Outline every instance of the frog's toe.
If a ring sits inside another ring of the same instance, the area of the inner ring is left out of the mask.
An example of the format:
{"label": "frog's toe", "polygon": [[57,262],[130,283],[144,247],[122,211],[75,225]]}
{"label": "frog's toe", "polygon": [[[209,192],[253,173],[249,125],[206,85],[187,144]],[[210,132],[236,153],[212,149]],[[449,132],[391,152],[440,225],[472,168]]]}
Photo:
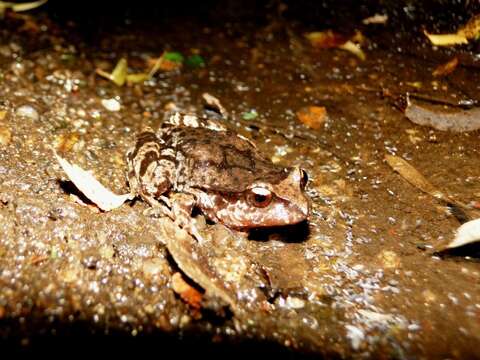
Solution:
{"label": "frog's toe", "polygon": [[146,216],[154,218],[168,217],[173,220],[173,216],[171,212],[168,208],[161,206],[157,206],[159,207],[151,207],[144,210],[143,214]]}

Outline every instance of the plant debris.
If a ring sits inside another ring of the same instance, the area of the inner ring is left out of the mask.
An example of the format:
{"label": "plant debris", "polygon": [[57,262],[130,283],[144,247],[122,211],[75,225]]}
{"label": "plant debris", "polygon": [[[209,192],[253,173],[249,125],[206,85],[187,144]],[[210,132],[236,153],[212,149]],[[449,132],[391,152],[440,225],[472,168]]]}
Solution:
{"label": "plant debris", "polygon": [[126,58],[121,58],[117,63],[111,74],[101,69],[96,68],[96,73],[101,76],[113,82],[118,86],[122,86],[126,83],[130,83],[133,84],[137,83],[141,83],[153,77],[156,72],[161,68],[161,58],[157,59],[148,73],[128,73],[128,63]]}
{"label": "plant debris", "polygon": [[91,201],[104,211],[109,211],[119,207],[126,201],[134,199],[134,195],[130,193],[121,195],[116,195],[106,188],[93,176],[75,164],[71,164],[54,152],[56,158],[68,177],[81,192]]}
{"label": "plant debris", "polygon": [[109,73],[101,69],[96,69],[96,73],[101,76],[107,79],[108,79],[114,83],[119,86],[121,86],[125,83],[128,67],[127,61],[125,58],[121,58],[117,63],[115,67],[111,73]]}
{"label": "plant debris", "polygon": [[373,24],[386,24],[388,20],[388,15],[384,14],[373,14],[375,15],[366,18],[362,20],[362,23],[366,25]]}
{"label": "plant debris", "polygon": [[190,56],[185,60],[185,64],[190,67],[194,68],[203,67],[205,66],[205,61],[203,57],[197,54],[194,54]]}
{"label": "plant debris", "polygon": [[314,48],[323,49],[336,48],[348,51],[358,57],[362,61],[366,59],[366,55],[361,48],[361,44],[364,42],[364,38],[362,34],[357,31],[352,37],[348,38],[331,30],[325,30],[327,31],[313,32],[307,33],[305,36],[310,42]]}
{"label": "plant debris", "polygon": [[446,76],[452,73],[457,67],[459,63],[459,61],[457,57],[453,57],[453,58],[445,63],[440,65],[436,67],[432,74],[435,77],[441,77]]}
{"label": "plant debris", "polygon": [[471,40],[477,40],[480,35],[480,15],[475,15],[462,27],[460,27],[456,33],[444,34],[431,34],[426,31],[424,33],[433,45],[438,46],[448,46],[466,44]]}
{"label": "plant debris", "polygon": [[468,208],[468,206],[451,198],[439,190],[433,185],[417,170],[412,166],[405,160],[397,156],[385,154],[385,159],[389,166],[398,173],[407,181],[414,186],[420,190],[434,197],[439,200],[443,201],[449,204],[454,204],[460,208]]}
{"label": "plant debris", "polygon": [[224,106],[223,106],[218,98],[208,93],[204,93],[203,92],[202,97],[205,103],[205,106],[207,106],[214,109],[214,110],[225,118],[228,118],[228,112]]}
{"label": "plant debris", "polygon": [[257,118],[258,116],[258,114],[256,110],[252,110],[247,112],[242,113],[242,119],[247,120],[253,120]]}
{"label": "plant debris", "polygon": [[446,249],[451,249],[461,247],[473,243],[480,241],[480,219],[476,219],[470,221],[463,224],[457,229],[455,237],[446,247]]}
{"label": "plant debris", "polygon": [[30,2],[18,3],[12,2],[0,1],[0,16],[3,16],[6,10],[10,9],[15,12],[22,12],[32,10],[41,6],[45,4],[48,0],[40,0],[38,1]]}
{"label": "plant debris", "polygon": [[189,284],[187,282],[183,277],[181,273],[177,272],[172,275],[171,281],[171,285],[174,292],[178,294],[181,298],[183,300],[194,309],[201,309],[202,295],[199,291]]}
{"label": "plant debris", "polygon": [[475,108],[466,110],[452,107],[448,108],[444,105],[434,105],[432,104],[427,107],[412,99],[407,94],[407,105],[404,112],[406,117],[411,121],[416,124],[424,126],[428,126],[441,131],[464,132],[474,131],[475,130],[480,129],[480,108]]}
{"label": "plant debris", "polygon": [[323,126],[325,122],[328,117],[326,108],[322,106],[309,106],[299,109],[296,114],[299,120],[305,125],[310,128],[317,130]]}

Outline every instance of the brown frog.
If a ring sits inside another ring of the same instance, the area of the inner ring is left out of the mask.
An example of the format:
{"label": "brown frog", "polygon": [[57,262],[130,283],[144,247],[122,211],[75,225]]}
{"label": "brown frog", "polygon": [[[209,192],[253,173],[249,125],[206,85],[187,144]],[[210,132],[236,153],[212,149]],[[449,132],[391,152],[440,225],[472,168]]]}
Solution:
{"label": "brown frog", "polygon": [[134,147],[127,153],[128,171],[128,180],[132,191],[140,196],[161,214],[169,216],[183,227],[189,227],[192,211],[196,206],[209,220],[222,223],[230,228],[238,230],[294,224],[306,220],[309,215],[309,200],[305,193],[308,178],[306,172],[298,167],[290,168],[279,167],[259,154],[258,150],[250,140],[227,129],[219,122],[177,112],[170,117],[156,133],[149,129],[140,134]]}

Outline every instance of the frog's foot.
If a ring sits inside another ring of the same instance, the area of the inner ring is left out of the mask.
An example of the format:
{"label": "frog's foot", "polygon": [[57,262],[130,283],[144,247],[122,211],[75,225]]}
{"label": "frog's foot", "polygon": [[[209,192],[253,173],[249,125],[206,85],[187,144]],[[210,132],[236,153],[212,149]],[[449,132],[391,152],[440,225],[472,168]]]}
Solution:
{"label": "frog's foot", "polygon": [[192,216],[192,212],[195,204],[195,199],[194,195],[177,193],[172,196],[171,207],[175,223],[191,235],[201,244],[204,240],[204,236],[201,235],[197,226]]}
{"label": "frog's foot", "polygon": [[143,211],[143,214],[146,216],[156,218],[167,217],[173,220],[173,215],[171,211],[167,207],[163,206],[158,206],[154,207],[151,207]]}
{"label": "frog's foot", "polygon": [[160,196],[158,201],[156,198],[148,196],[142,196],[144,199],[151,207],[144,211],[144,215],[147,216],[157,218],[164,217],[168,217],[174,221],[174,215],[171,209],[171,204],[169,200],[164,196]]}

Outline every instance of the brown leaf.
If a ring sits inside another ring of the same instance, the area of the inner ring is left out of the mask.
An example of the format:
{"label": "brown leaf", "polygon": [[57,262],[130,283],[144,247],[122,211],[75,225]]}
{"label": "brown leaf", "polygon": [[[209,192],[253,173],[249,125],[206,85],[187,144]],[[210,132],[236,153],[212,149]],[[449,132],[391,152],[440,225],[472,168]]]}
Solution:
{"label": "brown leaf", "polygon": [[455,70],[459,63],[458,59],[459,58],[455,57],[453,58],[447,62],[436,67],[432,74],[432,75],[436,77],[440,77],[445,76],[450,74]]}
{"label": "brown leaf", "polygon": [[406,161],[398,156],[390,155],[386,155],[385,158],[386,162],[408,182],[422,191],[442,200],[448,200],[448,197],[441,192],[430,183],[425,177]]}
{"label": "brown leaf", "polygon": [[201,309],[202,294],[196,289],[187,283],[180,272],[176,272],[171,278],[171,282],[172,288],[182,299],[184,301],[194,309]]}
{"label": "brown leaf", "polygon": [[305,125],[310,128],[317,130],[321,128],[325,122],[327,118],[327,111],[325,107],[317,106],[310,106],[299,109],[296,114],[300,121]]}

